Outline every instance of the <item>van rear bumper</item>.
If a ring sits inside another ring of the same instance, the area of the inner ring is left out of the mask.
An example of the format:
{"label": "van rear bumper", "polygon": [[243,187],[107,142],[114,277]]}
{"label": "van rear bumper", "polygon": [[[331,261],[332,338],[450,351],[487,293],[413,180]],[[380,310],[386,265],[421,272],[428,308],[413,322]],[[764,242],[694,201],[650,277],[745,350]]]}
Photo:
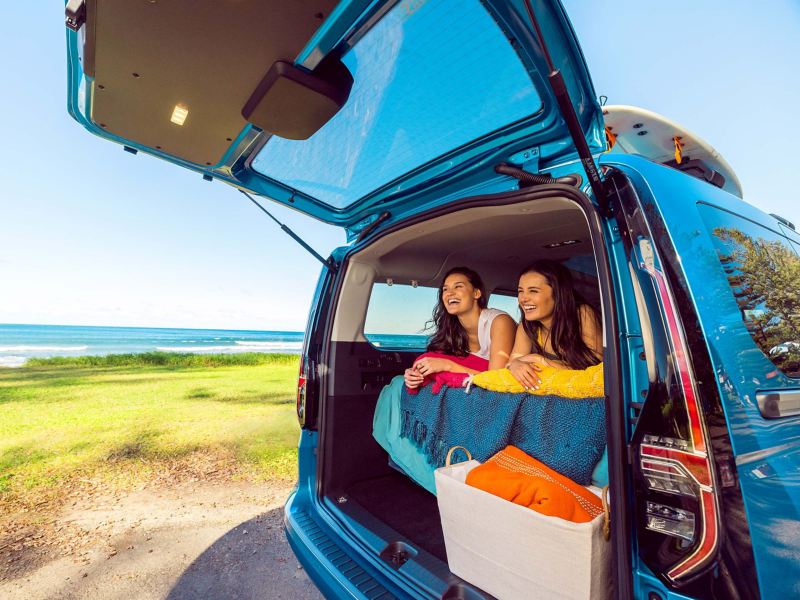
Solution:
{"label": "van rear bumper", "polygon": [[315,517],[316,509],[304,500],[303,494],[294,491],[289,497],[285,505],[284,518],[287,539],[298,560],[312,580],[326,598],[388,600],[396,597],[351,556],[345,550],[334,534]]}

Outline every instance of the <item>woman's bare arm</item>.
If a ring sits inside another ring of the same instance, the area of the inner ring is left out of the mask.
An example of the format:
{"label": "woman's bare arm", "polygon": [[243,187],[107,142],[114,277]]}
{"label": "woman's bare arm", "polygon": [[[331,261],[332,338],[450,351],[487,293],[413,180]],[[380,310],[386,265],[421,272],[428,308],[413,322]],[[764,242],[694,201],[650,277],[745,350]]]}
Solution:
{"label": "woman's bare arm", "polygon": [[603,353],[603,342],[602,329],[595,312],[587,305],[580,306],[580,313],[581,335],[584,342],[587,346],[597,358],[602,359]]}
{"label": "woman's bare arm", "polygon": [[530,354],[532,347],[531,341],[524,329],[522,323],[517,325],[515,337],[508,363],[517,358]]}
{"label": "woman's bare arm", "polygon": [[490,344],[489,369],[500,369],[504,367],[508,364],[515,340],[516,328],[516,322],[508,315],[502,314],[495,317],[491,324],[490,335]]}
{"label": "woman's bare arm", "polygon": [[530,339],[524,329],[521,322],[517,327],[514,344],[512,348],[510,359],[507,366],[515,378],[525,387],[536,389],[541,382],[541,380],[537,372],[541,367],[533,362],[538,355],[531,354],[532,344]]}

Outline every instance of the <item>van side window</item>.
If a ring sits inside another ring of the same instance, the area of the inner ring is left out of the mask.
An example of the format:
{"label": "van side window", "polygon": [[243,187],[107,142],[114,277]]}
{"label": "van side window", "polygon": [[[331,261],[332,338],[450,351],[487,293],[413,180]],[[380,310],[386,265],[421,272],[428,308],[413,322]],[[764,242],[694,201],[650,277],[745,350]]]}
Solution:
{"label": "van side window", "polygon": [[364,327],[364,335],[373,346],[382,349],[411,350],[423,351],[427,344],[426,324],[431,318],[432,312],[438,300],[438,289],[429,287],[381,283],[375,282],[372,289]]}
{"label": "van side window", "polygon": [[800,378],[800,256],[797,245],[790,239],[772,230],[722,210],[700,204],[700,212],[714,242],[718,257],[740,310],[742,318],[750,334],[763,353],[787,376]]}

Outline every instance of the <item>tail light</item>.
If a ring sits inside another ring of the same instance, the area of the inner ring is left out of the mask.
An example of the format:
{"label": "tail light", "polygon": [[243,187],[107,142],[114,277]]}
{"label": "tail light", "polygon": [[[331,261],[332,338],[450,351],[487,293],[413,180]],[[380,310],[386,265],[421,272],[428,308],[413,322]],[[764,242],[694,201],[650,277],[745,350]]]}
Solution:
{"label": "tail light", "polygon": [[306,408],[307,383],[308,379],[308,361],[306,356],[301,355],[299,369],[296,404],[296,412],[299,423],[302,428],[305,424]]}
{"label": "tail light", "polygon": [[656,346],[660,346],[659,381],[652,385],[638,422],[634,438],[636,458],[635,467],[640,533],[640,552],[648,564],[673,584],[679,585],[699,575],[714,559],[719,542],[719,511],[708,438],[684,332],[681,326],[677,308],[664,275],[656,266],[654,254],[649,242],[643,239],[638,246],[642,257],[640,266],[651,278],[654,297],[664,321],[664,336]]}

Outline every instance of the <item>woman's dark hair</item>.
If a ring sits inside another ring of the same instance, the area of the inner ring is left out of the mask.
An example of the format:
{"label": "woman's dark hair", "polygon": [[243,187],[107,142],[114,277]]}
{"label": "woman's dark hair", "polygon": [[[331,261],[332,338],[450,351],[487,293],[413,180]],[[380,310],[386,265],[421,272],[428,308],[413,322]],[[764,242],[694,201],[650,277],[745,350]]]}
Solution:
{"label": "woman's dark hair", "polygon": [[[567,364],[571,369],[582,370],[601,362],[585,343],[581,333],[580,308],[585,305],[594,319],[599,323],[597,313],[574,288],[573,279],[569,269],[554,261],[544,259],[533,262],[520,272],[520,276],[534,272],[543,276],[552,289],[554,304],[554,312],[549,334],[553,351],[557,359]],[[543,327],[542,322],[526,320],[524,313],[520,307],[522,325],[532,343],[532,352],[547,356],[540,340]]]}
{"label": "woman's dark hair", "polygon": [[429,340],[427,350],[431,352],[437,352],[454,356],[466,356],[470,353],[468,336],[456,315],[449,314],[446,310],[443,303],[443,286],[447,278],[454,274],[464,275],[473,287],[481,292],[480,296],[477,300],[478,306],[482,309],[487,307],[487,299],[483,281],[475,271],[466,267],[454,267],[447,272],[442,279],[439,288],[437,302],[432,314],[432,319],[426,325],[426,329],[434,329],[434,333]]}

